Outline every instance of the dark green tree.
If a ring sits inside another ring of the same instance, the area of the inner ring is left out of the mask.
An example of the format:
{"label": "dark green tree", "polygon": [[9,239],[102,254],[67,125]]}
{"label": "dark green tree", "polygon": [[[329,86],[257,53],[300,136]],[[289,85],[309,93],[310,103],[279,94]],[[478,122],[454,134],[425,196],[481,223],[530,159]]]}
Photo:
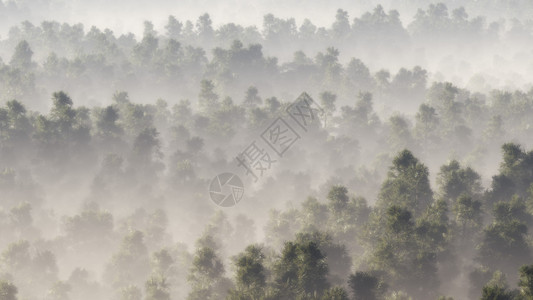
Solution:
{"label": "dark green tree", "polygon": [[256,299],[260,299],[265,295],[266,279],[266,270],[264,266],[265,255],[262,253],[262,249],[259,246],[249,245],[242,254],[235,258],[236,276],[235,280],[236,288],[229,291],[228,299],[240,299],[242,300],[247,299],[251,300]]}
{"label": "dark green tree", "polygon": [[189,300],[209,300],[220,299],[225,297],[230,287],[227,280],[224,276],[225,269],[223,263],[217,255],[213,247],[214,245],[208,246],[210,245],[200,243],[199,247],[194,256],[191,269],[189,271],[188,281],[190,285],[191,289],[187,298]]}
{"label": "dark green tree", "polygon": [[478,248],[478,257],[479,261],[490,268],[504,271],[507,274],[514,274],[521,264],[521,262],[531,259],[530,249],[526,241],[528,228],[525,224],[515,219],[506,222],[498,221],[494,222],[485,228],[481,243]]}
{"label": "dark green tree", "polygon": [[33,52],[29,44],[26,40],[22,40],[24,41],[19,42],[15,48],[14,54],[11,58],[10,65],[15,68],[20,68],[24,70],[28,70],[33,64],[32,60]]}
{"label": "dark green tree", "polygon": [[533,265],[523,265],[520,269],[520,276],[518,286],[519,286],[521,295],[527,299],[533,299]]}
{"label": "dark green tree", "polygon": [[253,108],[261,105],[262,104],[262,100],[260,96],[259,97],[258,89],[254,86],[250,86],[247,90],[245,94],[245,97],[243,103],[246,107]]}
{"label": "dark green tree", "polygon": [[277,299],[296,299],[299,297],[306,297],[314,295],[320,296],[328,287],[328,283],[326,277],[328,273],[328,267],[325,261],[325,257],[315,242],[309,241],[299,243],[291,242],[286,242],[281,254],[280,258],[277,262],[274,269],[274,277]]}
{"label": "dark green tree", "polygon": [[388,173],[387,178],[383,184],[379,195],[378,206],[383,209],[395,205],[412,210],[415,216],[421,215],[431,204],[433,200],[433,193],[430,187],[429,178],[429,173],[427,167],[423,164],[408,150],[403,150],[394,158],[393,163]]}
{"label": "dark green tree", "polygon": [[18,300],[17,296],[18,290],[16,286],[10,282],[2,280],[0,280],[0,299],[5,300]]}
{"label": "dark green tree", "polygon": [[377,277],[365,272],[357,272],[354,274],[350,275],[348,283],[353,294],[353,300],[376,300],[381,298],[385,293],[387,288],[384,282]]}
{"label": "dark green tree", "polygon": [[515,299],[515,293],[512,292],[503,287],[495,285],[487,285],[489,286],[484,286],[482,292],[481,300],[511,300]]}
{"label": "dark green tree", "polygon": [[443,165],[440,169],[440,171],[437,176],[437,183],[439,186],[439,193],[442,198],[450,203],[452,203],[462,194],[473,196],[479,196],[482,190],[481,179],[479,175],[471,167],[462,168],[457,160],[452,160],[447,165]]}

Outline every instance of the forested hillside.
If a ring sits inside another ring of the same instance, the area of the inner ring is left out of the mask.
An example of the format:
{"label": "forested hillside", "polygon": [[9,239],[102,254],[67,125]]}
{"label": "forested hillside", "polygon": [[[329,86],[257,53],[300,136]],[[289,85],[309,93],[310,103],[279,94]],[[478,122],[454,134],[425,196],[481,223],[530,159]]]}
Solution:
{"label": "forested hillside", "polygon": [[[8,34],[0,36],[0,300],[30,299],[211,300],[266,300],[533,299],[533,51],[532,5],[525,1],[488,1],[485,7],[476,1],[433,3],[426,1],[389,1],[360,5],[353,11],[334,8],[328,25],[314,25],[313,20],[279,17],[271,13],[247,24],[214,22],[216,12],[208,12],[191,21],[167,15],[164,24],[132,18],[144,27],[141,33],[116,32],[100,25],[37,19],[72,9],[55,1],[0,1],[0,27]],[[226,173],[236,175],[238,188],[228,191],[239,203],[223,206],[212,195],[227,192],[212,189]],[[241,158],[254,154],[261,164],[246,168]],[[303,114],[302,101],[314,107]],[[316,0],[317,10],[327,6]]]}

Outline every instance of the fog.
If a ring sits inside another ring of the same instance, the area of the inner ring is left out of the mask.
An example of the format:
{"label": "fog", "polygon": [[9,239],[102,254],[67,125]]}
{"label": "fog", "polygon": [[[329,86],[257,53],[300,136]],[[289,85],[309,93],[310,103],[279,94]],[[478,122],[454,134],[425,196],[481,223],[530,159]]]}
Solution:
{"label": "fog", "polygon": [[321,300],[376,299],[533,299],[533,184],[533,18],[533,4],[528,1],[296,1],[0,1],[0,300],[27,299],[144,299],[231,300],[284,299]]}

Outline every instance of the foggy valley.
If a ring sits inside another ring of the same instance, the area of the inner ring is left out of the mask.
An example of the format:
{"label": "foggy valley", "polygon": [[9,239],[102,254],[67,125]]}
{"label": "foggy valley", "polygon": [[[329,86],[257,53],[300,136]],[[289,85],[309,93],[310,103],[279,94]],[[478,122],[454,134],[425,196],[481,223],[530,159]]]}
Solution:
{"label": "foggy valley", "polygon": [[0,300],[170,300],[390,300],[533,299],[533,147],[533,2],[526,0],[487,0],[279,1],[162,1],[0,0]]}

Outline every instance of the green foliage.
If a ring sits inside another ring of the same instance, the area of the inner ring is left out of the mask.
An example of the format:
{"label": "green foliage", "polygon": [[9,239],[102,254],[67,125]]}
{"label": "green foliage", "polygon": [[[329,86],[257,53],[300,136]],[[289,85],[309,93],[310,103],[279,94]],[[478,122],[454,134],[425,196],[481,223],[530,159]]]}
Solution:
{"label": "green foliage", "polygon": [[520,288],[521,295],[522,295],[527,299],[533,299],[533,265],[525,265],[520,268],[520,276],[518,285]]}
{"label": "green foliage", "polygon": [[374,215],[368,230],[372,230],[372,226],[376,226],[375,231],[370,231],[369,237],[373,239],[372,244],[373,250],[369,262],[371,269],[385,273],[384,277],[392,288],[402,288],[414,296],[424,298],[436,296],[435,291],[439,285],[439,279],[437,275],[437,255],[446,249],[445,233],[447,229],[445,225],[441,224],[436,216],[440,214],[438,207],[433,207],[429,214],[415,221],[410,211],[402,207],[394,205],[388,208],[384,215]]}
{"label": "green foliage", "polygon": [[[208,126],[208,133],[215,139],[222,139],[226,140],[230,139],[235,135],[237,130],[241,127],[240,121],[244,113],[244,107],[239,106],[235,105],[230,97],[226,97],[222,102],[220,108],[217,110],[212,112],[212,116]],[[257,111],[263,112],[258,107],[252,110]]]}
{"label": "green foliage", "polygon": [[326,91],[320,94],[320,103],[325,112],[324,121],[324,126],[327,127],[327,119],[332,117],[334,112],[335,112],[336,108],[335,104],[337,96],[334,93]]}
{"label": "green foliage", "polygon": [[409,295],[402,291],[394,291],[393,293],[385,298],[387,300],[413,300],[413,298],[409,296]]}
{"label": "green foliage", "polygon": [[237,284],[242,286],[248,289],[260,288],[265,285],[265,271],[263,265],[264,256],[262,253],[260,248],[256,246],[250,246],[246,248],[244,255],[237,259],[236,264],[238,269],[237,274]]}
{"label": "green foliage", "polygon": [[515,299],[513,293],[505,288],[498,286],[490,285],[492,286],[487,286],[483,287],[482,296],[481,295],[481,300],[510,300]]}
{"label": "green foliage", "polygon": [[529,247],[526,241],[526,235],[528,229],[526,225],[517,220],[512,220],[508,222],[495,222],[485,228],[482,241],[479,247],[478,258],[482,263],[495,269],[503,270],[508,273],[519,268],[522,261],[527,261],[531,256]]}
{"label": "green foliage", "polygon": [[421,215],[429,206],[432,202],[433,193],[430,187],[429,180],[429,173],[427,167],[418,161],[409,150],[404,150],[397,155],[393,160],[393,164],[388,173],[387,178],[383,184],[379,196],[378,206],[384,210],[391,206],[395,205],[412,210],[415,216]]}
{"label": "green foliage", "polygon": [[440,169],[440,171],[437,176],[437,183],[439,186],[439,193],[442,198],[452,203],[462,194],[473,196],[479,195],[482,191],[481,180],[480,176],[474,170],[469,167],[465,168],[461,168],[459,162],[455,160],[451,160],[447,165],[443,165]]}
{"label": "green foliage", "polygon": [[[519,18],[505,26],[503,19],[486,25],[482,16],[470,19],[464,7],[451,10],[440,2],[419,10],[407,27],[396,10],[385,11],[381,5],[351,20],[348,11],[338,9],[331,27],[317,26],[307,19],[298,27],[294,18],[281,19],[269,14],[264,17],[261,32],[255,27],[230,23],[214,28],[210,14],[203,14],[194,22],[169,17],[164,32],[156,32],[153,22],[145,21],[142,36],[50,21],[35,26],[27,20],[12,28],[0,44],[2,55],[13,53],[8,65],[0,60],[0,138],[0,244],[2,248],[0,271],[0,299],[16,299],[17,286],[23,299],[100,299],[115,296],[128,300],[184,298],[192,299],[289,300],[348,299],[346,288],[350,287],[356,299],[434,299],[443,291],[457,287],[471,270],[471,299],[511,299],[532,298],[531,265],[520,268],[520,296],[504,283],[506,276],[514,281],[517,268],[531,259],[531,237],[528,226],[533,225],[533,153],[512,142],[502,145],[503,161],[485,193],[477,170],[492,170],[493,146],[506,140],[521,141],[532,135],[533,91],[494,90],[486,94],[471,92],[452,83],[437,81],[442,75],[415,65],[411,69],[395,65],[396,73],[345,55],[388,57],[390,50],[402,56],[423,56],[425,42],[429,40],[441,50],[447,45],[467,45],[473,36],[482,37],[481,45],[530,39],[531,25]],[[310,131],[313,136],[286,154],[292,159],[274,174],[246,204],[259,212],[274,207],[264,229],[265,246],[246,245],[256,237],[254,214],[230,220],[221,212],[209,223],[192,256],[183,246],[174,246],[170,232],[185,233],[184,239],[199,233],[197,227],[213,209],[204,201],[210,172],[225,170],[233,163],[226,146],[234,150],[277,117],[287,118],[286,110],[296,90],[314,91],[325,111],[325,128]],[[7,24],[24,13],[24,1],[0,1],[0,20]],[[428,169],[446,157],[456,158],[443,165],[436,177],[438,191],[433,196]],[[91,279],[84,267],[100,272],[97,262],[114,250],[100,281]],[[67,281],[58,281],[59,266],[71,266],[80,256],[85,258]],[[226,259],[241,249],[246,249],[234,258],[234,283],[224,277]],[[90,185],[90,194],[82,210],[73,215],[61,216],[76,204]],[[76,105],[66,91],[53,92],[50,112],[45,98],[57,87],[67,87],[77,104],[104,103],[91,108]],[[532,5],[523,0],[498,5],[504,13]],[[116,92],[110,104],[105,104],[113,90],[126,87],[145,104],[133,103],[126,92]],[[468,82],[478,90],[493,88],[478,74]],[[398,152],[387,175],[385,166],[392,151]],[[457,67],[453,58],[441,61],[448,68]],[[466,1],[468,7],[479,7],[481,1]],[[305,163],[313,161],[313,170],[305,170]],[[123,216],[124,209],[135,211],[131,216]],[[428,88],[428,73],[435,82]],[[322,175],[333,178],[324,185]],[[350,275],[351,270],[369,270]],[[292,62],[285,59],[294,51]],[[49,7],[48,0],[38,8]],[[385,296],[386,286],[393,292]],[[61,228],[58,236],[49,235]]]}
{"label": "green foliage", "polygon": [[151,263],[153,272],[163,278],[173,274],[175,272],[174,267],[175,260],[171,255],[168,250],[164,249],[159,251],[152,254],[152,258]]}
{"label": "green foliage", "polygon": [[387,209],[387,221],[386,225],[388,230],[395,234],[408,233],[412,231],[414,224],[412,221],[412,214],[407,210],[398,206],[392,206]]}
{"label": "green foliage", "polygon": [[336,15],[336,21],[332,24],[332,28],[333,34],[336,38],[344,38],[349,34],[350,30],[350,23],[349,19],[348,12],[345,11],[341,9],[338,9]]}
{"label": "green foliage", "polygon": [[119,113],[117,109],[112,106],[108,106],[108,107],[96,112],[96,128],[97,132],[96,135],[102,137],[107,142],[112,142],[109,140],[113,139],[120,138],[123,133],[123,129],[116,123],[119,119]]}
{"label": "green foliage", "polygon": [[27,268],[29,266],[31,259],[30,253],[29,251],[30,245],[28,241],[21,240],[17,242],[9,244],[6,250],[2,251],[1,258],[2,264],[7,267],[8,270],[19,270]]}
{"label": "green foliage", "polygon": [[13,68],[14,67],[25,69],[29,69],[32,65],[32,57],[34,53],[30,47],[30,46],[26,40],[22,40],[24,41],[19,42],[16,47],[13,55],[11,59],[10,64]]}
{"label": "green foliage", "polygon": [[228,299],[260,299],[265,292],[266,282],[266,271],[264,265],[265,256],[262,252],[262,250],[259,246],[249,245],[242,254],[235,258],[236,276],[235,281],[236,285],[235,289],[229,291]]}
{"label": "green foliage", "polygon": [[182,33],[183,23],[179,21],[173,16],[169,16],[168,19],[167,26],[166,24],[165,28],[167,31],[167,35],[172,38],[176,39],[180,37]]}
{"label": "green foliage", "polygon": [[316,198],[312,197],[308,197],[306,201],[302,203],[302,207],[300,211],[302,221],[302,225],[303,231],[311,230],[315,228],[321,228],[325,226],[327,222],[329,214],[328,206],[319,202]]}
{"label": "green foliage", "polygon": [[2,280],[0,280],[0,299],[3,300],[17,300],[17,296],[18,290],[16,286],[9,282]]}
{"label": "green foliage", "polygon": [[348,192],[345,186],[333,186],[329,192],[327,197],[329,201],[329,205],[330,209],[335,216],[339,216],[346,208],[349,200],[349,196],[347,194]]}
{"label": "green foliage", "polygon": [[210,114],[217,109],[219,104],[218,101],[219,96],[215,92],[215,87],[212,81],[208,80],[201,80],[201,90],[198,98],[198,102],[202,112],[206,114]]}
{"label": "green foliage", "polygon": [[340,287],[336,286],[338,287],[333,287],[326,290],[320,299],[323,300],[349,300],[348,293],[343,289],[345,288]]}
{"label": "green foliage", "polygon": [[277,299],[293,299],[315,295],[321,295],[328,287],[328,283],[326,277],[328,273],[328,267],[325,261],[325,257],[315,242],[311,241],[305,241],[301,242],[286,242],[280,257],[273,270]]}
{"label": "green foliage", "polygon": [[389,126],[390,128],[388,140],[387,139],[390,149],[394,152],[399,151],[408,147],[413,147],[414,143],[413,137],[411,133],[411,128],[409,121],[404,117],[400,115],[396,114],[389,118]]}
{"label": "green foliage", "polygon": [[223,263],[217,255],[214,249],[205,245],[200,245],[194,256],[191,269],[189,271],[188,281],[191,287],[191,291],[187,297],[188,300],[201,300],[217,299],[224,297],[229,288],[227,281],[223,276],[225,271]]}
{"label": "green foliage", "polygon": [[71,98],[64,92],[60,91],[53,94],[53,107],[50,113],[52,121],[57,123],[58,129],[61,133],[66,134],[70,133],[74,124],[74,120],[76,115],[76,111],[72,108],[73,102]]}
{"label": "green foliage", "polygon": [[276,210],[271,210],[269,214],[269,219],[265,227],[266,242],[270,245],[275,248],[280,248],[284,246],[284,241],[287,241],[293,239],[295,234],[300,230],[300,224],[298,218],[298,210],[291,209],[283,212]]}
{"label": "green foliage", "polygon": [[143,283],[150,270],[149,263],[148,251],[144,242],[144,234],[139,231],[134,231],[125,236],[124,236],[118,252],[114,254],[105,271],[105,277],[114,288],[121,289],[132,284],[139,285]]}
{"label": "green foliage", "polygon": [[84,207],[81,213],[72,217],[66,217],[64,220],[64,229],[68,238],[78,241],[84,241],[103,238],[111,236],[113,229],[113,216],[108,211],[102,211],[94,202]]}
{"label": "green foliage", "polygon": [[142,293],[140,289],[138,287],[134,286],[129,286],[122,288],[120,298],[122,300],[141,300],[142,298]]}
{"label": "green foliage", "polygon": [[476,234],[482,225],[482,212],[481,207],[482,205],[480,201],[472,199],[472,197],[465,194],[460,195],[453,205],[452,210],[455,217],[455,223],[458,227],[460,238],[466,239],[476,235]]}
{"label": "green foliage", "polygon": [[169,285],[164,277],[151,277],[145,284],[146,295],[145,300],[169,300],[171,299],[169,291]]}
{"label": "green foliage", "polygon": [[368,273],[364,272],[357,272],[349,277],[348,283],[354,296],[354,300],[374,300],[381,299],[385,293],[387,288],[386,284],[378,278]]}
{"label": "green foliage", "polygon": [[527,212],[525,201],[521,198],[516,195],[508,202],[498,202],[494,204],[493,215],[494,213],[495,222],[507,223],[512,221],[517,220],[527,225],[533,224],[533,216]]}
{"label": "green foliage", "polygon": [[502,146],[503,156],[503,161],[500,166],[500,172],[497,176],[493,177],[492,188],[490,192],[489,198],[492,204],[498,201],[506,201],[516,194],[522,197],[526,197],[528,189],[533,181],[533,176],[529,170],[530,170],[533,165],[533,152],[531,151],[527,152],[523,151],[519,144],[507,143]]}
{"label": "green foliage", "polygon": [[245,97],[243,103],[245,106],[250,107],[254,107],[259,106],[262,104],[262,100],[260,96],[259,95],[258,90],[255,86],[251,86],[246,90]]}
{"label": "green foliage", "polygon": [[28,203],[21,203],[20,205],[12,208],[10,212],[11,222],[14,226],[18,228],[23,229],[27,228],[31,226],[33,222],[33,219],[31,214],[32,206]]}
{"label": "green foliage", "polygon": [[420,140],[422,144],[424,149],[430,149],[431,145],[439,143],[440,138],[438,133],[439,125],[439,119],[434,108],[426,104],[421,104],[418,111],[416,115],[416,124],[414,129],[416,137]]}
{"label": "green foliage", "polygon": [[153,33],[145,30],[145,33],[143,37],[141,43],[134,46],[133,52],[134,60],[142,66],[148,66],[154,58],[159,43],[159,39],[155,37]]}
{"label": "green foliage", "polygon": [[48,292],[45,299],[48,300],[68,300],[69,298],[69,294],[71,290],[71,286],[68,284],[64,282],[60,281],[57,281]]}
{"label": "green foliage", "polygon": [[296,242],[301,243],[307,243],[312,242],[317,244],[319,249],[324,255],[324,260],[328,267],[328,274],[327,279],[329,283],[339,285],[344,284],[349,274],[352,263],[352,259],[349,254],[347,247],[343,244],[335,242],[333,237],[330,234],[315,230],[308,233],[298,233],[296,237]]}

